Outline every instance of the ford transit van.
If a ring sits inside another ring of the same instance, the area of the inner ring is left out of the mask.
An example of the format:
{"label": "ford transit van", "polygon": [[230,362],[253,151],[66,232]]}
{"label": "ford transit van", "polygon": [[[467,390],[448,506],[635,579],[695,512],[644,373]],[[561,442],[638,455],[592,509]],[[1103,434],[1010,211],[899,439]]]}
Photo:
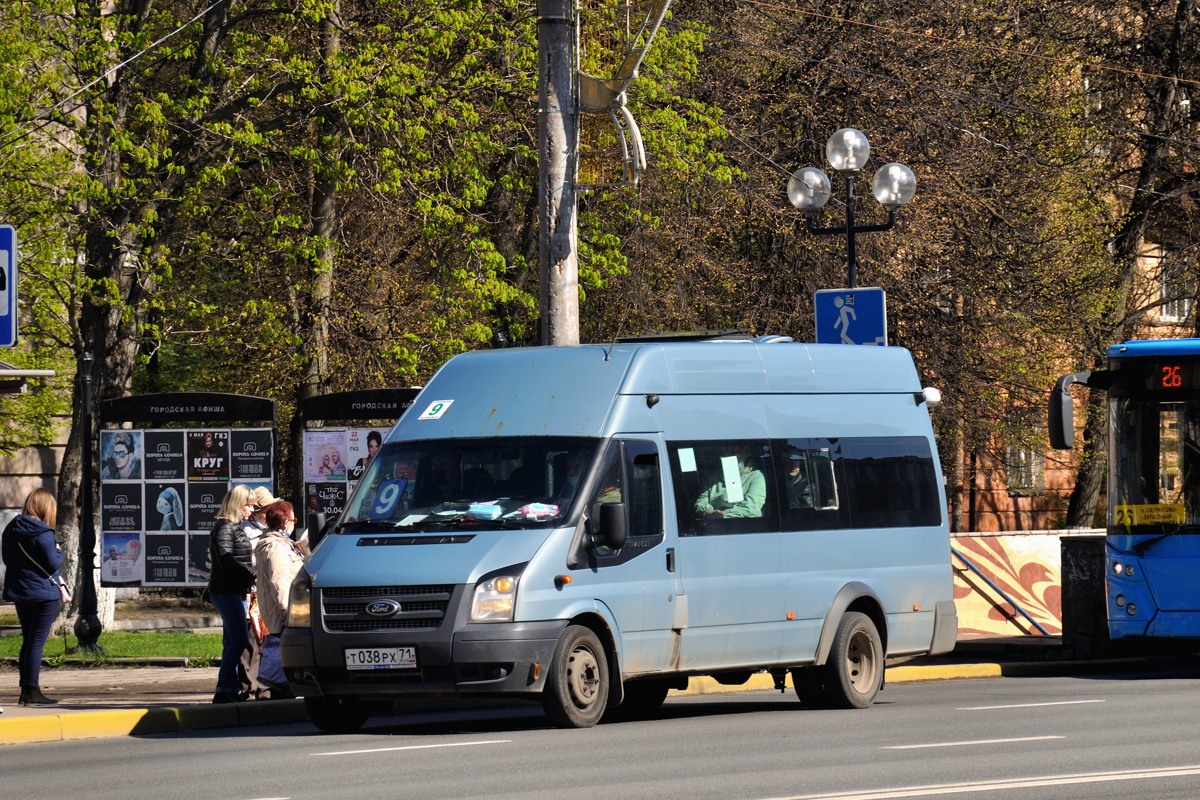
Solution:
{"label": "ford transit van", "polygon": [[408,697],[522,697],[537,701],[560,727],[588,727],[602,719],[648,715],[697,675],[739,685],[758,672],[768,672],[782,690],[789,675],[800,701],[813,707],[868,707],[881,687],[887,657],[949,651],[957,631],[943,482],[924,391],[909,353],[902,348],[799,344],[781,336],[728,340],[633,340],[610,344],[475,351],[451,359],[433,376],[371,462],[342,514],[314,550],[292,588],[281,657],[293,691],[304,698],[312,721],[324,731],[354,731],[378,703]]}

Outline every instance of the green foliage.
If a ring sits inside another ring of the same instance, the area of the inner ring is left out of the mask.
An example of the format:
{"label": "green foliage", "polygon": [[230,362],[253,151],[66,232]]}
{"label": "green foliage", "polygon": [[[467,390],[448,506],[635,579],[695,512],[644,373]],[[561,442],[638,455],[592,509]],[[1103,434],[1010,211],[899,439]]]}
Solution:
{"label": "green foliage", "polygon": [[[497,330],[519,344],[535,344],[538,315],[537,5],[511,0],[305,0],[274,7],[240,0],[196,9],[173,1],[72,4],[62,0],[15,0],[0,11],[0,201],[22,240],[22,343],[5,361],[58,373],[42,390],[0,401],[11,422],[0,436],[0,452],[54,436],[53,416],[69,411],[76,353],[98,357],[97,395],[196,388],[252,392],[292,404],[299,385],[316,392],[424,382],[448,356],[485,345]],[[918,194],[893,231],[859,239],[860,282],[887,288],[894,341],[913,349],[926,380],[947,390],[941,421],[947,439],[979,451],[1039,436],[1028,421],[1055,373],[1146,315],[1153,301],[1129,296],[1128,267],[1108,246],[1133,229],[1123,191],[1147,141],[1122,131],[1160,120],[1147,112],[1155,88],[1128,76],[1165,74],[1168,58],[1140,41],[1171,41],[1172,3],[1146,5],[1144,25],[1131,25],[1131,6],[854,5],[832,14],[813,4],[771,7],[706,1],[675,7],[648,50],[626,100],[645,141],[649,165],[636,189],[597,180],[577,206],[582,340],[655,330],[742,327],[812,340],[812,292],[844,282],[846,242],[810,236],[783,194],[788,173],[802,164],[824,165],[824,138],[846,123],[864,128],[874,145],[871,170],[888,160],[905,161],[918,175]],[[612,77],[648,5],[581,2],[581,69],[598,77]],[[1157,200],[1144,204],[1154,235],[1186,254],[1199,226],[1192,208]],[[598,113],[583,120],[584,145],[601,173],[620,174],[613,123]],[[1175,197],[1187,175],[1181,155],[1166,152],[1148,160],[1176,168],[1135,197]],[[878,222],[880,213],[859,181],[861,221]],[[835,200],[817,221],[830,225],[841,212]],[[1179,86],[1197,77],[1185,58]],[[1118,102],[1094,103],[1096,86]]]}
{"label": "green foliage", "polygon": [[[102,665],[115,659],[182,658],[206,665],[220,659],[222,640],[219,632],[196,633],[181,631],[143,632],[109,631],[103,633],[98,643],[105,649],[103,655],[79,650],[77,638],[63,628],[53,632],[45,647],[44,658],[51,664],[75,663]],[[7,636],[0,639],[0,659],[14,659],[18,656],[21,643],[21,636]]]}

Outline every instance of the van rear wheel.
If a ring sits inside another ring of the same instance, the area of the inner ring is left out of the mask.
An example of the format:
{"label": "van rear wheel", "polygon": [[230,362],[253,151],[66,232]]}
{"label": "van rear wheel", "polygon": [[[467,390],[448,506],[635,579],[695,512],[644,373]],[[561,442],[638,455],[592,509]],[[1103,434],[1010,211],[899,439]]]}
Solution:
{"label": "van rear wheel", "polygon": [[824,705],[829,708],[865,708],[870,706],[882,686],[885,663],[880,635],[872,619],[861,612],[848,612],[840,620],[827,662],[821,670],[820,681],[822,685]]}
{"label": "van rear wheel", "polygon": [[826,707],[826,691],[821,679],[823,668],[812,666],[792,668],[791,673],[794,692],[803,706],[814,709]]}
{"label": "van rear wheel", "polygon": [[357,698],[344,696],[304,697],[305,708],[311,722],[322,732],[332,734],[344,734],[356,732],[364,725],[370,713],[367,705]]}
{"label": "van rear wheel", "polygon": [[594,726],[604,714],[610,687],[607,655],[596,634],[586,626],[572,625],[566,628],[558,641],[542,695],[542,705],[552,724],[567,728],[584,728]]}

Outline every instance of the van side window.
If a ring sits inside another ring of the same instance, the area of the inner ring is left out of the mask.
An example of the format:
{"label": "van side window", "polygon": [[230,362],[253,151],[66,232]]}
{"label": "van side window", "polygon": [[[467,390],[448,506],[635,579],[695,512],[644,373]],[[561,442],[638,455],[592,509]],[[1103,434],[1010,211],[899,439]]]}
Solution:
{"label": "van side window", "polygon": [[655,442],[625,439],[611,441],[600,463],[594,489],[586,505],[588,533],[597,533],[601,507],[608,503],[624,503],[629,537],[624,547],[616,551],[603,547],[587,548],[583,539],[577,539],[568,558],[568,566],[574,569],[588,566],[590,558],[595,557],[594,566],[606,567],[621,564],[650,551],[665,539],[663,516],[662,487],[658,451]]}
{"label": "van side window", "polygon": [[653,442],[627,442],[627,454],[630,459],[629,470],[629,496],[627,514],[631,537],[663,537],[663,515],[662,488],[658,454]]}
{"label": "van side window", "polygon": [[848,494],[854,499],[850,509],[850,523],[855,528],[914,526],[931,526],[940,524],[941,508],[934,464],[928,440],[920,437],[846,439],[842,442]]}
{"label": "van side window", "polygon": [[[600,479],[588,505],[589,516],[593,522],[598,521],[601,506],[607,503],[625,502],[630,537],[663,537],[661,482],[657,450],[653,442],[622,440],[611,443],[600,470]],[[624,451],[624,462],[619,456]]]}
{"label": "van side window", "polygon": [[782,484],[779,490],[783,530],[805,530],[849,528],[848,516],[845,512],[842,494],[844,482],[840,448],[836,442],[824,439],[790,439],[775,443],[774,449],[777,465],[776,473]]}
{"label": "van side window", "polygon": [[759,439],[669,443],[678,524],[681,535],[702,535],[777,530],[777,507],[775,479],[768,443]]}

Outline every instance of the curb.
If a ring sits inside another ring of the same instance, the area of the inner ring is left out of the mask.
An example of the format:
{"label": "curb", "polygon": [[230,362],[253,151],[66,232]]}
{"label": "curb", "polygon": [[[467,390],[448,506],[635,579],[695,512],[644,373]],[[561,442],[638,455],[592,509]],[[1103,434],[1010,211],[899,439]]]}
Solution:
{"label": "curb", "polygon": [[115,709],[99,709],[92,711],[10,718],[0,717],[0,745],[61,741],[122,736],[181,732],[302,721],[308,719],[302,700],[274,700],[217,705],[203,704],[167,707]]}

